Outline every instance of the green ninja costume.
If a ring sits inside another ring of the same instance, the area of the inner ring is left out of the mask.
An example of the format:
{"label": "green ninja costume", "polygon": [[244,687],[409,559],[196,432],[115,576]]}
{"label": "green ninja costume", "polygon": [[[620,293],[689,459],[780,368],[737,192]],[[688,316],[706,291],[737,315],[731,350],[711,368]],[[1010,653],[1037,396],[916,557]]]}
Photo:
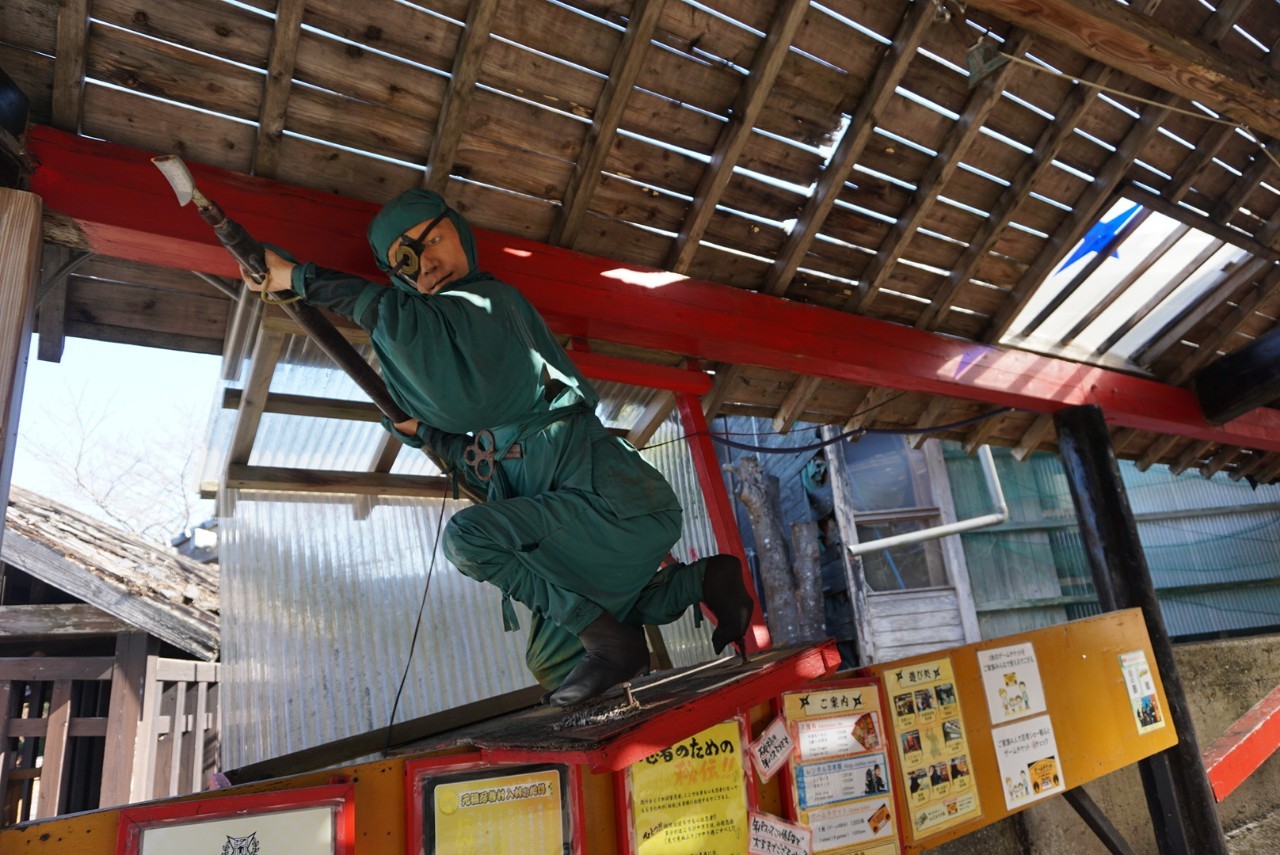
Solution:
{"label": "green ninja costume", "polygon": [[[583,654],[577,635],[604,611],[630,626],[670,623],[702,598],[702,562],[656,570],[681,533],[683,512],[669,484],[624,440],[613,436],[594,415],[598,398],[531,305],[515,288],[477,270],[474,241],[467,223],[436,194],[413,189],[387,204],[369,227],[369,239],[379,266],[388,271],[388,248],[410,228],[445,212],[457,229],[471,272],[427,296],[393,276],[393,288],[309,264],[294,267],[291,289],[309,303],[346,315],[369,332],[392,398],[421,424],[416,436],[406,436],[385,423],[406,445],[431,447],[488,500],[454,514],[444,532],[444,552],[463,573],[501,588],[507,629],[515,628],[509,598],[527,605],[534,614],[526,656],[528,667],[544,687],[556,688]],[[463,456],[474,432],[491,431],[499,461],[489,482],[482,482]],[[520,457],[502,456],[518,444]]]}

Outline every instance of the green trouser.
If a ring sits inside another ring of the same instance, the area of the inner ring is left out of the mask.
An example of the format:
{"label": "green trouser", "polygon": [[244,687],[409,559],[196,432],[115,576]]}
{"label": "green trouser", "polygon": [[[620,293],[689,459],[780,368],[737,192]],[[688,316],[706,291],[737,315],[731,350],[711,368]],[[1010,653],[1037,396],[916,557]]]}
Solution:
{"label": "green trouser", "polygon": [[690,565],[674,564],[655,572],[681,532],[681,512],[671,509],[622,519],[597,494],[573,488],[467,507],[452,517],[444,533],[444,554],[467,576],[492,583],[504,592],[504,615],[507,596],[527,606],[534,613],[526,654],[527,665],[543,687],[556,689],[584,652],[577,635],[605,611],[631,626],[669,624],[702,599],[703,560]]}

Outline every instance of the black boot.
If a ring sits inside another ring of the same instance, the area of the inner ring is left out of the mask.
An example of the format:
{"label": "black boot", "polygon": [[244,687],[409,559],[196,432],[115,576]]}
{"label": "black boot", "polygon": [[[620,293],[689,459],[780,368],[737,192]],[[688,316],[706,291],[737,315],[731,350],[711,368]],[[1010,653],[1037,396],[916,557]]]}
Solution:
{"label": "black boot", "polygon": [[551,704],[564,707],[577,704],[602,694],[610,688],[635,676],[648,665],[649,655],[643,630],[622,624],[606,612],[580,632],[579,639],[587,652],[548,699]]}
{"label": "black boot", "polygon": [[717,624],[712,637],[713,648],[718,655],[730,643],[736,643],[740,652],[745,653],[743,642],[750,623],[754,602],[744,585],[741,563],[734,555],[720,554],[707,559],[703,576],[703,601],[714,616]]}

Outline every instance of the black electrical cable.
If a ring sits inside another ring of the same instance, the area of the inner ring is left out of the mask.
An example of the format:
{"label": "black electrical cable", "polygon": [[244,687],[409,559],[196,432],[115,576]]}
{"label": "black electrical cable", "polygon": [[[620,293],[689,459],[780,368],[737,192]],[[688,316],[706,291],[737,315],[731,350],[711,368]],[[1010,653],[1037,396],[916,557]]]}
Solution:
{"label": "black electrical cable", "polygon": [[714,442],[741,450],[752,451],[768,454],[790,454],[817,451],[827,446],[846,439],[872,434],[883,435],[927,434],[963,428],[1012,411],[1014,409],[1007,407],[998,409],[982,415],[951,423],[921,428],[906,428],[888,429],[860,428],[842,433],[832,438],[804,446],[778,447],[748,444],[729,439],[726,435],[709,432],[705,433],[684,434],[675,438],[646,446],[646,450],[701,435],[706,435]]}
{"label": "black electrical cable", "polygon": [[391,747],[392,731],[399,702],[409,674],[427,600],[439,549],[440,538],[443,530],[445,505],[449,495],[449,487],[450,479],[446,478],[446,490],[441,499],[440,515],[437,524],[437,531],[432,550],[432,556],[409,650],[404,671],[395,696],[386,732],[386,740],[383,751],[384,755],[388,753]]}

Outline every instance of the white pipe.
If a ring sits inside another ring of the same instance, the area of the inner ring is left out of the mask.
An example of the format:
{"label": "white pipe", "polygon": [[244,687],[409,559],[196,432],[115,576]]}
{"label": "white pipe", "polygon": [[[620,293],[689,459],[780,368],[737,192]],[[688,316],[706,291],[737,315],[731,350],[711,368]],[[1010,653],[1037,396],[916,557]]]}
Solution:
{"label": "white pipe", "polygon": [[849,552],[851,556],[859,556],[867,553],[900,545],[925,541],[999,524],[1008,520],[1009,513],[992,455],[988,446],[982,445],[978,452],[992,502],[998,510],[994,513],[920,530],[850,545]]}

